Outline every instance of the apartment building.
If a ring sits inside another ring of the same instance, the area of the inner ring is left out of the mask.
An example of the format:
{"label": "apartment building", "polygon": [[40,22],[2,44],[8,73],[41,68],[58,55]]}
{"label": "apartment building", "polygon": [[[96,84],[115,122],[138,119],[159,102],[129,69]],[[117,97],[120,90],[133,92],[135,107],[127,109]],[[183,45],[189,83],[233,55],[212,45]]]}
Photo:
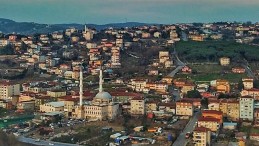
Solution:
{"label": "apartment building", "polygon": [[254,82],[253,78],[243,78],[242,80],[245,91],[247,89],[252,89],[253,87],[253,80]]}
{"label": "apartment building", "polygon": [[193,108],[194,110],[193,103],[190,101],[188,101],[183,99],[176,102],[176,115],[183,116],[193,116]]}
{"label": "apartment building", "polygon": [[240,102],[239,100],[240,108],[240,119],[244,120],[253,121],[254,115],[254,98],[250,96],[243,96],[241,97],[240,98]]}
{"label": "apartment building", "polygon": [[210,146],[211,144],[211,133],[210,129],[203,127],[196,127],[193,132],[193,136],[194,146]]}
{"label": "apartment building", "polygon": [[223,121],[223,113],[221,111],[211,110],[203,110],[202,113],[202,117],[207,118],[208,117],[212,117],[219,120],[221,124]]}
{"label": "apartment building", "polygon": [[198,120],[198,127],[204,127],[209,129],[213,132],[219,131],[217,130],[219,129],[221,124],[221,120],[213,117],[200,117]]}
{"label": "apartment building", "polygon": [[143,97],[133,97],[135,98],[131,99],[130,103],[131,103],[130,109],[131,115],[144,115],[145,113],[145,101]]}
{"label": "apartment building", "polygon": [[15,83],[10,81],[0,81],[0,97],[1,99],[5,99],[9,97],[11,97],[15,95],[19,95],[20,93],[20,84]]}
{"label": "apartment building", "polygon": [[40,106],[40,112],[63,112],[64,110],[64,102],[62,101],[58,101],[60,102],[51,102],[41,105]]}
{"label": "apartment building", "polygon": [[228,66],[230,63],[230,58],[226,57],[221,57],[219,61],[220,61],[220,65],[224,66]]}

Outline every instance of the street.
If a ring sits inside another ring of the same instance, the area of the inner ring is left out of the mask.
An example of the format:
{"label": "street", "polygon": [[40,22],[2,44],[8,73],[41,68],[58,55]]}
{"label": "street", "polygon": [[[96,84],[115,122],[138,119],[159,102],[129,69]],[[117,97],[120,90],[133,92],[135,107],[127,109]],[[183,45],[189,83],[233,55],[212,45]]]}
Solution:
{"label": "street", "polygon": [[184,66],[182,64],[181,66],[177,66],[177,68],[172,71],[172,72],[168,74],[168,76],[173,77],[174,77],[176,73],[180,71]]}
{"label": "street", "polygon": [[190,119],[190,120],[182,132],[177,138],[175,142],[174,142],[172,146],[185,146],[189,141],[189,139],[186,139],[185,136],[187,132],[193,132],[194,129],[196,125],[197,120],[198,122],[198,118],[200,115],[200,111],[197,112],[193,114],[195,115]]}
{"label": "street", "polygon": [[80,146],[76,144],[71,144],[63,143],[48,141],[43,140],[37,141],[36,140],[31,138],[27,138],[23,136],[21,136],[17,139],[20,141],[26,143],[28,143],[41,146],[47,146],[51,145],[58,146]]}

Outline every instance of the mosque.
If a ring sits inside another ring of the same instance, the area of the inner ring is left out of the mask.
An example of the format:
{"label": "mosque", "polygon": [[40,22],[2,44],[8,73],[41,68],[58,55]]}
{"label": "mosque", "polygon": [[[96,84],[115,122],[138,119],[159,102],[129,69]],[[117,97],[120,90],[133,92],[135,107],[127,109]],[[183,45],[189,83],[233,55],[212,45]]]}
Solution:
{"label": "mosque", "polygon": [[80,101],[79,105],[75,106],[75,109],[73,113],[72,112],[72,117],[76,119],[89,119],[104,120],[113,119],[118,115],[119,111],[119,104],[114,102],[112,96],[107,92],[103,91],[103,86],[102,88],[103,80],[102,69],[100,69],[99,82],[99,92],[90,103],[85,104],[84,105],[82,100],[83,96],[83,75],[82,70],[81,68],[80,75]]}

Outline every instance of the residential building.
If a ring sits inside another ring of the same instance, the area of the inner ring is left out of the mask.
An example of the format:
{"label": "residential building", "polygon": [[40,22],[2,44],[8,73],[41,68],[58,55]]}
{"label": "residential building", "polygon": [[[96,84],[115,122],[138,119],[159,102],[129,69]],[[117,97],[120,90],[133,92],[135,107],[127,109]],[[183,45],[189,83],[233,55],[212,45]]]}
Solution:
{"label": "residential building", "polygon": [[181,90],[183,94],[187,94],[188,91],[191,91],[195,89],[195,84],[191,83],[187,83],[183,85]]}
{"label": "residential building", "polygon": [[156,101],[147,101],[145,102],[145,106],[146,112],[148,112],[157,111],[158,107],[158,102]]}
{"label": "residential building", "polygon": [[221,111],[211,110],[203,110],[202,113],[202,117],[207,118],[208,117],[212,117],[219,120],[221,124],[223,121],[223,113]]}
{"label": "residential building", "polygon": [[259,100],[259,89],[253,88],[251,89],[246,89],[241,91],[241,96],[250,96],[254,98],[255,100]]}
{"label": "residential building", "polygon": [[136,97],[132,99],[131,98],[130,104],[131,102],[131,110],[130,108],[131,115],[144,115],[145,113],[145,101],[143,97]]}
{"label": "residential building", "polygon": [[220,79],[216,80],[216,88],[217,92],[224,93],[229,93],[230,91],[230,85],[228,81],[226,80],[225,80]]}
{"label": "residential building", "polygon": [[245,90],[250,89],[254,88],[253,87],[253,78],[244,78],[242,79],[243,85]]}
{"label": "residential building", "polygon": [[242,74],[245,73],[245,68],[241,67],[233,67],[232,70],[233,74],[234,73]]}
{"label": "residential building", "polygon": [[35,101],[33,100],[29,101],[25,101],[19,102],[17,104],[17,110],[20,111],[34,111],[35,109]]}
{"label": "residential building", "polygon": [[189,38],[194,41],[203,41],[204,39],[204,37],[203,36],[198,34],[193,34],[195,35],[189,35]]}
{"label": "residential building", "polygon": [[254,115],[254,98],[250,96],[243,96],[241,97],[240,98],[240,102],[239,100],[240,108],[240,119],[244,120],[253,121]]}
{"label": "residential building", "polygon": [[227,103],[226,106],[227,108],[226,109],[228,110],[224,111],[220,109],[223,113],[223,115],[227,117],[229,120],[234,121],[238,121],[239,119],[239,112],[240,108],[239,105],[239,101],[234,99],[233,100],[229,99],[227,100],[222,100],[220,104],[222,105],[223,104]]}
{"label": "residential building", "polygon": [[52,91],[47,91],[47,95],[51,97],[57,98],[63,96],[67,95],[66,94],[66,91],[62,90],[50,90]]}
{"label": "residential building", "polygon": [[193,103],[190,101],[188,101],[183,99],[176,102],[176,115],[183,116],[193,116],[193,109],[194,111]]}
{"label": "residential building", "polygon": [[213,132],[217,132],[221,125],[221,120],[216,118],[210,117],[200,117],[198,120],[198,127],[204,127],[209,129]]}
{"label": "residential building", "polygon": [[148,79],[131,79],[129,85],[128,86],[130,87],[134,90],[138,92],[142,92],[147,93],[149,92],[149,90],[146,85],[148,81]]}
{"label": "residential building", "polygon": [[168,103],[159,103],[158,106],[158,111],[162,111],[166,113],[176,114],[176,104],[172,102]]}
{"label": "residential building", "polygon": [[0,84],[0,97],[1,99],[5,99],[11,97],[15,95],[19,95],[20,93],[20,84],[9,81],[1,81]]}
{"label": "residential building", "polygon": [[221,57],[219,61],[220,61],[220,65],[224,66],[228,66],[230,63],[230,58],[228,57]]}
{"label": "residential building", "polygon": [[46,103],[42,105],[40,105],[40,112],[47,112],[45,113],[50,112],[63,112],[64,110],[64,102],[62,101],[58,101],[60,102],[52,102]]}
{"label": "residential building", "polygon": [[209,100],[208,103],[208,109],[210,110],[214,110],[219,111],[220,109],[220,102],[217,98],[216,100]]}
{"label": "residential building", "polygon": [[193,140],[194,146],[210,146],[211,144],[211,133],[210,129],[203,127],[196,127],[193,132]]}

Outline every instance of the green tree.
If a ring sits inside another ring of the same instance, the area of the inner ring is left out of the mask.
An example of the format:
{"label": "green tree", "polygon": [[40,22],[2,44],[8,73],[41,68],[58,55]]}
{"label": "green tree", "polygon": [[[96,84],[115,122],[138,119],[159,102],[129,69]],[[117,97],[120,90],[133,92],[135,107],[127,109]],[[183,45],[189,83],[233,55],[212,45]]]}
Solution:
{"label": "green tree", "polygon": [[188,98],[201,98],[202,97],[199,91],[195,90],[190,90],[192,91],[188,91],[186,95]]}
{"label": "green tree", "polygon": [[253,84],[254,88],[259,88],[259,80],[254,80]]}
{"label": "green tree", "polygon": [[244,89],[244,86],[242,80],[239,80],[238,85],[238,90],[242,91],[240,90]]}
{"label": "green tree", "polygon": [[208,99],[207,98],[203,98],[201,101],[201,107],[204,109],[208,109]]}

